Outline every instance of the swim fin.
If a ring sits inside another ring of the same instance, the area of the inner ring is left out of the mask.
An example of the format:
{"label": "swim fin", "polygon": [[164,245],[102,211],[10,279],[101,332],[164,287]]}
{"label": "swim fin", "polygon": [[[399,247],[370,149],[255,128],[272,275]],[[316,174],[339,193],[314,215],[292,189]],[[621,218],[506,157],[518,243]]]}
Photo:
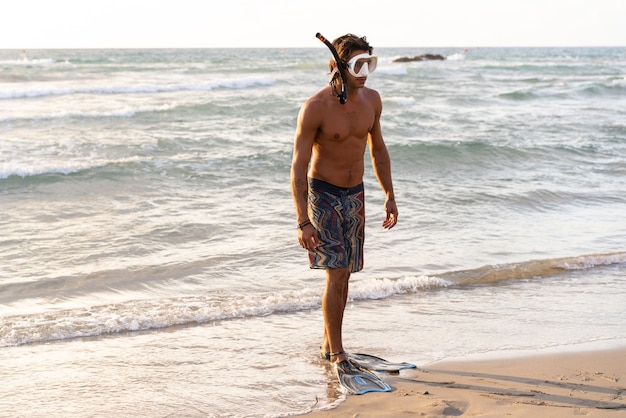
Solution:
{"label": "swim fin", "polygon": [[335,370],[340,383],[352,394],[358,395],[370,392],[391,392],[391,387],[386,383],[372,373],[357,367],[348,360],[344,360],[335,364]]}
{"label": "swim fin", "polygon": [[404,362],[398,363],[390,362],[382,358],[367,354],[359,353],[355,354],[351,353],[345,353],[348,359],[357,364],[362,368],[378,372],[385,372],[396,373],[404,369],[412,369],[416,368],[416,365]]}

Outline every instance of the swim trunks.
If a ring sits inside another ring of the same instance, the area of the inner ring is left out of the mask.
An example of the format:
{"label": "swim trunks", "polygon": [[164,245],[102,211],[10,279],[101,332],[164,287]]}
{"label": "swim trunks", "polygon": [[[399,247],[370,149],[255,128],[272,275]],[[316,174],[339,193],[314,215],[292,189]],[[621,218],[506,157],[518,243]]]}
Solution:
{"label": "swim trunks", "polygon": [[322,269],[331,268],[346,268],[353,272],[362,271],[365,221],[364,188],[363,184],[350,188],[342,188],[317,179],[309,179],[308,210],[310,219],[318,234],[319,245],[314,252],[309,252],[310,267]]}

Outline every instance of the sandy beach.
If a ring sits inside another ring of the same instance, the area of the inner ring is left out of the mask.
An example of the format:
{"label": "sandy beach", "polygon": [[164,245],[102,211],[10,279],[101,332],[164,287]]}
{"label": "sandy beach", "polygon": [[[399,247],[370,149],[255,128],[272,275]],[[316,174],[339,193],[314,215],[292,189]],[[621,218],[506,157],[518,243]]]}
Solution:
{"label": "sandy beach", "polygon": [[626,347],[607,350],[541,354],[521,357],[484,360],[441,361],[393,376],[385,375],[384,379],[395,389],[389,393],[370,393],[358,396],[350,396],[337,409],[309,413],[308,417],[435,417],[543,417],[611,417],[626,416]]}

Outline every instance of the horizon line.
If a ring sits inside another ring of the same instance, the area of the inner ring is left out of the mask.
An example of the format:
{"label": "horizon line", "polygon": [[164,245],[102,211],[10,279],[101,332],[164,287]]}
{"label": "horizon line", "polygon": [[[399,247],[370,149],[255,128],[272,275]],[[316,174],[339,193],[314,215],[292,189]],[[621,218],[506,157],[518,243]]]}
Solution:
{"label": "horizon line", "polygon": [[[64,47],[6,47],[0,46],[0,50],[11,51],[40,50],[102,50],[139,49],[184,49],[188,50],[195,49],[318,49],[317,47],[311,46],[302,47],[292,46],[288,47],[270,46],[208,46],[204,47],[194,46],[126,46],[122,47],[114,46],[108,46],[88,47],[84,46]],[[609,45],[543,45],[539,46],[535,45],[481,45],[447,46],[438,45],[428,46],[375,46],[374,49],[389,48],[444,48],[448,49],[453,48],[626,48],[626,45]]]}

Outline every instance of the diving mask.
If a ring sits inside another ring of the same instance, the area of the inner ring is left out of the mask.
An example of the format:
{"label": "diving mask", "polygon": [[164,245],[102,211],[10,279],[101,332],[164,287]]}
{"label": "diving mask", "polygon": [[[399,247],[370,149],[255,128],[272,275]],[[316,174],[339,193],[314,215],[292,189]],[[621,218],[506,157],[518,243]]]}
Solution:
{"label": "diving mask", "polygon": [[368,53],[364,53],[355,56],[347,62],[347,67],[349,72],[355,77],[364,77],[375,70],[377,65],[378,56],[369,55]]}

